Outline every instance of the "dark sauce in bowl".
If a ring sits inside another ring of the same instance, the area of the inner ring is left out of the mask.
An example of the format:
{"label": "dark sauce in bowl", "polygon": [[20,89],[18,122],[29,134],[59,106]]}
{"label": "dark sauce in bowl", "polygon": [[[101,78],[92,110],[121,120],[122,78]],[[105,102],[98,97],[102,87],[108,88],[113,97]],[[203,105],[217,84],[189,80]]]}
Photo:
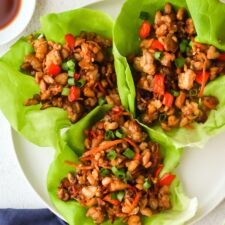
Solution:
{"label": "dark sauce in bowl", "polygon": [[4,28],[10,24],[16,17],[17,16],[20,9],[21,3],[22,0],[0,0],[0,30]]}

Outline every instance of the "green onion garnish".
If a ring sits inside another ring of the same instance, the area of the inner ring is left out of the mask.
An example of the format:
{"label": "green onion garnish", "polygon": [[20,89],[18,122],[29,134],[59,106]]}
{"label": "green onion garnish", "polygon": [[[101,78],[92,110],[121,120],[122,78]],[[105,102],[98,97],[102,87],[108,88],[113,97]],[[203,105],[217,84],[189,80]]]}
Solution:
{"label": "green onion garnish", "polygon": [[114,131],[108,130],[105,132],[105,139],[107,140],[111,140],[115,139],[115,136],[113,132]]}
{"label": "green onion garnish", "polygon": [[144,189],[148,189],[152,186],[151,185],[147,178],[146,177],[144,184],[143,185]]}
{"label": "green onion garnish", "polygon": [[70,92],[70,89],[68,88],[63,88],[62,93],[60,93],[64,96],[68,96]]}
{"label": "green onion garnish", "polygon": [[172,95],[176,97],[179,96],[179,91],[173,90],[171,90]]}
{"label": "green onion garnish", "polygon": [[68,84],[71,86],[72,86],[76,83],[75,82],[74,78],[69,78],[68,80]]}
{"label": "green onion garnish", "polygon": [[198,90],[194,89],[192,89],[189,91],[189,95],[192,96],[197,96],[198,94]]}
{"label": "green onion garnish", "polygon": [[180,44],[179,43],[179,48],[182,53],[185,53],[187,51],[188,41],[186,40],[182,40]]}
{"label": "green onion garnish", "polygon": [[65,71],[68,71],[68,67],[66,62],[65,61],[62,65],[62,69]]}
{"label": "green onion garnish", "polygon": [[149,13],[145,11],[141,11],[139,17],[140,19],[144,20],[148,20],[149,18]]}
{"label": "green onion garnish", "polygon": [[115,160],[117,156],[117,152],[116,154],[115,150],[111,150],[111,151],[107,153],[107,158],[110,160]]}
{"label": "green onion garnish", "polygon": [[120,169],[120,170],[113,166],[112,169],[113,174],[119,178],[121,179],[125,179],[126,178],[126,174],[124,170],[122,169]]}
{"label": "green onion garnish", "polygon": [[110,174],[110,170],[103,168],[101,168],[100,171],[100,175],[102,176],[106,176]]}
{"label": "green onion garnish", "polygon": [[135,155],[134,151],[129,148],[127,148],[123,153],[123,155],[129,159],[133,159]]}
{"label": "green onion garnish", "polygon": [[79,79],[79,80],[75,82],[75,84],[76,86],[81,88],[82,87],[85,85],[86,81],[85,79]]}
{"label": "green onion garnish", "polygon": [[99,97],[98,100],[98,104],[101,106],[105,104],[106,102],[105,98],[103,97]]}
{"label": "green onion garnish", "polygon": [[160,114],[159,115],[159,121],[162,122],[167,120],[167,115],[162,113]]}
{"label": "green onion garnish", "polygon": [[117,199],[117,194],[114,192],[113,191],[110,195],[111,200],[113,200]]}
{"label": "green onion garnish", "polygon": [[69,78],[70,77],[74,77],[74,71],[69,70],[68,73]]}
{"label": "green onion garnish", "polygon": [[157,50],[154,54],[154,58],[157,60],[159,60],[161,58],[162,52],[158,51]]}
{"label": "green onion garnish", "polygon": [[69,70],[74,70],[75,72],[75,62],[73,60],[69,60],[68,62],[67,60],[67,65]]}
{"label": "green onion garnish", "polygon": [[121,191],[117,193],[117,199],[121,202],[123,200],[125,193],[122,191]]}
{"label": "green onion garnish", "polygon": [[119,138],[124,138],[125,136],[125,135],[121,129],[117,129],[115,132],[115,136]]}
{"label": "green onion garnish", "polygon": [[182,57],[175,59],[175,63],[176,67],[182,68],[184,65],[185,59]]}
{"label": "green onion garnish", "polygon": [[37,39],[40,39],[44,37],[44,34],[42,33],[38,35]]}

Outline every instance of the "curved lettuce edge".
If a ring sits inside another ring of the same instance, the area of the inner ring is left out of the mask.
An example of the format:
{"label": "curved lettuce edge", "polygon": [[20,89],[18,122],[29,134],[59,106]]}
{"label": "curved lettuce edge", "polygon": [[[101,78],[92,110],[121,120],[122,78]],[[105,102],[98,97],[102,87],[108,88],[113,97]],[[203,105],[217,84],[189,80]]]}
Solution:
{"label": "curved lettuce edge", "polygon": [[[221,32],[223,29],[223,21],[222,19],[225,12],[225,5],[216,0],[199,0],[195,1],[189,0],[154,0],[150,1],[146,0],[127,0],[124,4],[119,15],[116,20],[113,31],[114,43],[114,47],[117,52],[117,59],[114,60],[120,62],[124,66],[119,68],[121,76],[123,75],[127,83],[127,92],[134,93],[130,99],[132,103],[131,111],[135,116],[135,112],[133,104],[135,103],[135,87],[131,72],[125,58],[127,55],[137,53],[139,49],[140,40],[138,36],[138,33],[141,22],[139,15],[141,11],[148,11],[150,14],[150,21],[153,22],[155,13],[158,9],[162,9],[165,3],[169,2],[175,6],[175,8],[180,7],[186,8],[192,16],[197,32],[196,40],[203,43],[212,44],[221,50],[225,50],[225,33]],[[216,110],[211,111],[207,121],[203,124],[197,123],[193,124],[193,129],[180,128],[167,132],[163,131],[159,126],[148,128],[153,132],[158,132],[163,133],[165,139],[171,140],[177,148],[188,146],[192,146],[203,147],[210,137],[219,133],[220,132],[225,130],[225,101],[223,93],[224,91],[225,77],[221,76],[207,85],[204,92],[204,95],[215,95],[219,100],[219,104]],[[212,8],[216,10],[211,11]]]}
{"label": "curved lettuce edge", "polygon": [[[57,198],[57,188],[61,181],[68,173],[74,169],[64,163],[65,160],[77,162],[84,149],[84,130],[87,129],[96,122],[100,120],[108,110],[110,110],[111,106],[107,105],[106,106],[98,107],[77,123],[71,126],[65,133],[62,139],[59,139],[55,158],[50,167],[47,180],[48,193],[53,203],[58,211],[70,225],[80,224],[81,220],[83,225],[94,225],[93,221],[89,218],[86,217],[86,209],[79,204],[78,202],[74,201],[63,202]],[[197,208],[197,202],[196,198],[190,199],[185,195],[180,182],[178,178],[171,184],[171,197],[172,209],[155,215],[148,218],[143,216],[143,224],[146,225],[160,224],[165,225],[179,225],[183,224],[195,215]],[[165,173],[174,171],[179,162],[182,153],[182,149],[177,149],[166,139],[160,134],[149,131],[148,127],[144,126],[144,127],[149,134],[152,140],[159,142],[161,145],[161,152],[164,157],[164,168],[160,175],[161,177]],[[123,224],[121,220],[116,220],[114,224],[119,225]],[[108,220],[102,224],[107,225],[111,224]]]}
{"label": "curved lettuce edge", "polygon": [[[55,108],[49,108],[45,110],[40,110],[40,105],[32,106],[24,106],[23,104],[25,100],[32,97],[35,93],[39,93],[39,86],[34,82],[34,78],[26,75],[20,72],[20,66],[23,62],[24,56],[33,51],[33,47],[28,43],[26,38],[20,38],[0,60],[0,95],[2,96],[0,99],[0,108],[10,123],[12,127],[30,141],[39,146],[54,146],[60,136],[60,129],[70,126],[71,124],[67,117],[67,113],[63,109]],[[84,8],[65,12],[58,14],[51,14],[41,17],[41,28],[40,33],[44,34],[48,40],[56,41],[62,43],[63,43],[65,34],[70,33],[77,35],[82,31],[94,32],[105,37],[112,38],[113,21],[111,17],[101,12]],[[120,81],[118,77],[118,84]]]}

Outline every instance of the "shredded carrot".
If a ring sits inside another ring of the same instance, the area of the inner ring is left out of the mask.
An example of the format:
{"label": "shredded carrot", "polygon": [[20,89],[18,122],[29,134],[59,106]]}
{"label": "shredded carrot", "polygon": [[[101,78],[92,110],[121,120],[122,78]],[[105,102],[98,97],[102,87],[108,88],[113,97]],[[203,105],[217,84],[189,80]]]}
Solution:
{"label": "shredded carrot", "polygon": [[202,78],[202,82],[199,94],[197,95],[200,97],[201,97],[204,91],[205,86],[206,82],[206,78],[205,80],[206,76],[205,78],[206,74],[206,68],[207,64],[206,66],[207,60],[205,56],[205,60],[203,64],[203,69]]}
{"label": "shredded carrot", "polygon": [[64,160],[64,163],[69,165],[77,169],[84,170],[89,170],[94,168],[91,166],[81,166],[81,164],[76,164],[72,162],[66,160],[65,162]]}
{"label": "shredded carrot", "polygon": [[91,156],[89,157],[81,157],[80,160],[83,161],[89,161],[87,160],[92,161],[95,160],[93,159],[95,158]]}
{"label": "shredded carrot", "polygon": [[136,149],[138,149],[137,145],[129,138],[124,138],[124,140],[130,144],[130,145]]}
{"label": "shredded carrot", "polygon": [[131,207],[132,209],[133,210],[136,206],[138,203],[141,196],[141,194],[139,191],[136,195]]}
{"label": "shredded carrot", "polygon": [[90,150],[84,153],[85,156],[93,155],[97,153],[98,152],[106,150],[110,148],[123,142],[125,140],[123,139],[117,139],[119,140],[107,141],[103,142],[100,146],[93,148]]}

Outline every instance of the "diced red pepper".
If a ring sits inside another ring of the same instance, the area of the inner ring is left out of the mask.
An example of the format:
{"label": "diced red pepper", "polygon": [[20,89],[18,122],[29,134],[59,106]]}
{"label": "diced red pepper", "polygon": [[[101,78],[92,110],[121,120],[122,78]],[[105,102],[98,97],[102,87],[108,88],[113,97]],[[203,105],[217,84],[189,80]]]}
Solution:
{"label": "diced red pepper", "polygon": [[108,202],[112,204],[113,205],[119,205],[120,203],[120,201],[116,199],[111,199],[111,196],[110,195],[106,195],[103,199],[103,200]]}
{"label": "diced red pepper", "polygon": [[159,41],[155,39],[154,41],[153,39],[153,41],[150,48],[154,50],[158,50],[163,51],[164,49],[164,45]]}
{"label": "diced red pepper", "polygon": [[161,179],[160,178],[159,185],[162,186],[168,185],[168,186],[172,183],[176,176],[177,175],[171,174],[167,174],[169,173],[166,174],[165,173]]}
{"label": "diced red pepper", "polygon": [[195,81],[201,85],[204,81],[205,84],[208,80],[209,78],[210,73],[209,75],[209,72],[205,72],[205,76],[203,81],[203,72],[198,72],[196,76],[196,77]]}
{"label": "diced red pepper", "polygon": [[155,178],[158,178],[160,173],[162,170],[163,169],[163,165],[159,165],[155,172]]}
{"label": "diced red pepper", "polygon": [[66,44],[67,44],[69,48],[73,49],[75,46],[75,40],[73,35],[71,34],[67,34],[66,36],[65,34],[65,38]]}
{"label": "diced red pepper", "polygon": [[155,75],[153,79],[153,92],[160,95],[164,95],[165,89],[164,80],[164,76],[160,74],[159,75]]}
{"label": "diced red pepper", "polygon": [[80,74],[76,73],[75,72],[74,77],[75,81],[78,81],[80,78]]}
{"label": "diced red pepper", "polygon": [[92,138],[96,138],[97,137],[96,133],[92,130],[91,129],[90,134]]}
{"label": "diced red pepper", "polygon": [[225,53],[221,53],[218,58],[218,60],[225,61]]}
{"label": "diced red pepper", "polygon": [[112,108],[112,112],[115,114],[121,114],[123,112],[123,108],[119,106],[116,106]]}
{"label": "diced red pepper", "polygon": [[164,105],[170,107],[172,106],[174,100],[174,96],[168,92],[167,91],[164,95],[163,102]]}
{"label": "diced red pepper", "polygon": [[78,97],[79,99],[79,93],[78,89],[74,86],[73,85],[70,89],[70,92],[68,96],[68,100],[71,102],[74,102]]}
{"label": "diced red pepper", "polygon": [[151,29],[151,24],[148,22],[150,21],[144,20],[141,25],[139,32],[139,35],[141,39],[144,39],[148,37],[150,33]]}
{"label": "diced red pepper", "polygon": [[61,71],[61,67],[59,65],[55,64],[50,64],[50,65],[47,70],[47,72],[49,75],[53,75],[54,76],[60,73]]}

